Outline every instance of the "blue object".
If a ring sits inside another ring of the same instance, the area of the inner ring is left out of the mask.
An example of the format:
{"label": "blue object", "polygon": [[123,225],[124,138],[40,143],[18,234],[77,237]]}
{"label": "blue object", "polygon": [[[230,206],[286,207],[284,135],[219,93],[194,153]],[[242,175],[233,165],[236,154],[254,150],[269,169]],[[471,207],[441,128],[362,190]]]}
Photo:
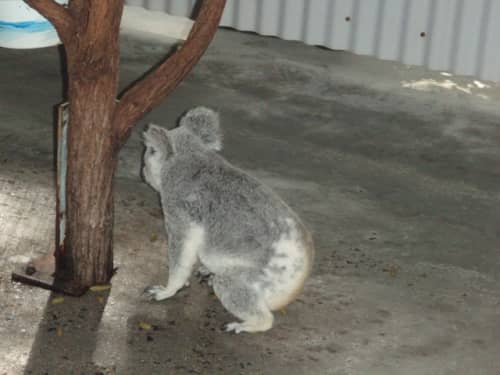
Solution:
{"label": "blue object", "polygon": [[[35,10],[27,5],[23,0],[0,0],[0,47],[8,48],[21,49],[39,48],[53,46],[60,44],[60,40],[56,31],[52,24]],[[67,0],[55,0],[60,4],[66,4]]]}
{"label": "blue object", "polygon": [[46,31],[53,30],[53,27],[51,23],[47,21],[34,21],[14,22],[10,22],[0,21],[0,32],[4,30],[15,31],[26,33],[31,33],[42,32]]}

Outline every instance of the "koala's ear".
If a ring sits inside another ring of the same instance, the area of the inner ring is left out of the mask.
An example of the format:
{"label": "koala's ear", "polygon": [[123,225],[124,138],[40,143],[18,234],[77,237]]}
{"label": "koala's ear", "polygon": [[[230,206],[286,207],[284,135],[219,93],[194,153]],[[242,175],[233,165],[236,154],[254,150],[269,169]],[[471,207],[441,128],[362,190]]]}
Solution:
{"label": "koala's ear", "polygon": [[168,136],[167,130],[157,125],[153,124],[149,124],[143,133],[144,143],[146,147],[150,147],[156,152],[160,153],[162,156],[167,157],[171,155],[174,151]]}
{"label": "koala's ear", "polygon": [[206,147],[217,151],[222,149],[222,143],[223,135],[220,126],[219,115],[212,109],[204,107],[195,107],[187,112],[180,120],[179,126],[186,128],[193,134],[200,138]]}

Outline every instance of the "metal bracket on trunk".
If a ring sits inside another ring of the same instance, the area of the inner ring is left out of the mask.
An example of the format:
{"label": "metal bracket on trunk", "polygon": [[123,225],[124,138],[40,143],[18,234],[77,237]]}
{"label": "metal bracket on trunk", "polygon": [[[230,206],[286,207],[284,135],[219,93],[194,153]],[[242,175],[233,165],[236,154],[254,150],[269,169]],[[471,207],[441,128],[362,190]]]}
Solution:
{"label": "metal bracket on trunk", "polygon": [[[67,102],[58,106],[57,133],[57,161],[56,184],[56,243],[57,251],[63,251],[66,229],[66,199],[67,195],[66,190],[67,160],[67,141],[69,121],[69,106]],[[32,260],[25,266],[17,271],[13,272],[11,276],[12,280],[26,284],[58,292],[75,296],[80,296],[84,294],[86,290],[74,290],[67,285],[58,283],[54,278],[55,266],[55,260],[54,253],[49,253]]]}

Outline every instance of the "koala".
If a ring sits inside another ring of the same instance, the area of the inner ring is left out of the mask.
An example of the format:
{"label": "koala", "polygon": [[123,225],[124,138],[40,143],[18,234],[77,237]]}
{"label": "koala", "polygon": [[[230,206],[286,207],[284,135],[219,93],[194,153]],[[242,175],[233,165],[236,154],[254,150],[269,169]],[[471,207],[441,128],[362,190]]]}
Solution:
{"label": "koala", "polygon": [[312,237],[299,218],[272,190],[256,179],[228,162],[218,152],[222,147],[222,134],[217,113],[206,107],[197,107],[190,110],[180,119],[178,127],[168,130],[151,123],[143,133],[145,146],[143,172],[144,180],[160,194],[168,242],[168,282],[166,286],[150,286],[145,291],[151,299],[159,301],[174,296],[179,289],[188,284],[195,265],[201,263],[202,274],[212,273],[212,286],[215,294],[226,309],[241,321],[227,324],[224,329],[237,333],[266,331],[271,328],[274,320],[272,311],[281,309],[294,300],[302,288],[312,268],[314,252]]}

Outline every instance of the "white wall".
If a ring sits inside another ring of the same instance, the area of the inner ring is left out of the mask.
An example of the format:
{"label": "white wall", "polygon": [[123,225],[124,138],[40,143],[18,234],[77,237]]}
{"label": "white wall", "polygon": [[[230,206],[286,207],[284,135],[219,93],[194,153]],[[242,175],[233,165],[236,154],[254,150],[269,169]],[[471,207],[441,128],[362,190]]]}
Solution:
{"label": "white wall", "polygon": [[[500,0],[228,0],[220,25],[244,31],[254,31],[260,34],[277,36],[289,40],[299,40],[308,44],[325,46],[333,49],[348,50],[357,53],[410,64],[426,66],[431,69],[475,76],[482,79],[500,81]],[[126,0],[127,4],[184,16],[189,15],[196,0]]]}

